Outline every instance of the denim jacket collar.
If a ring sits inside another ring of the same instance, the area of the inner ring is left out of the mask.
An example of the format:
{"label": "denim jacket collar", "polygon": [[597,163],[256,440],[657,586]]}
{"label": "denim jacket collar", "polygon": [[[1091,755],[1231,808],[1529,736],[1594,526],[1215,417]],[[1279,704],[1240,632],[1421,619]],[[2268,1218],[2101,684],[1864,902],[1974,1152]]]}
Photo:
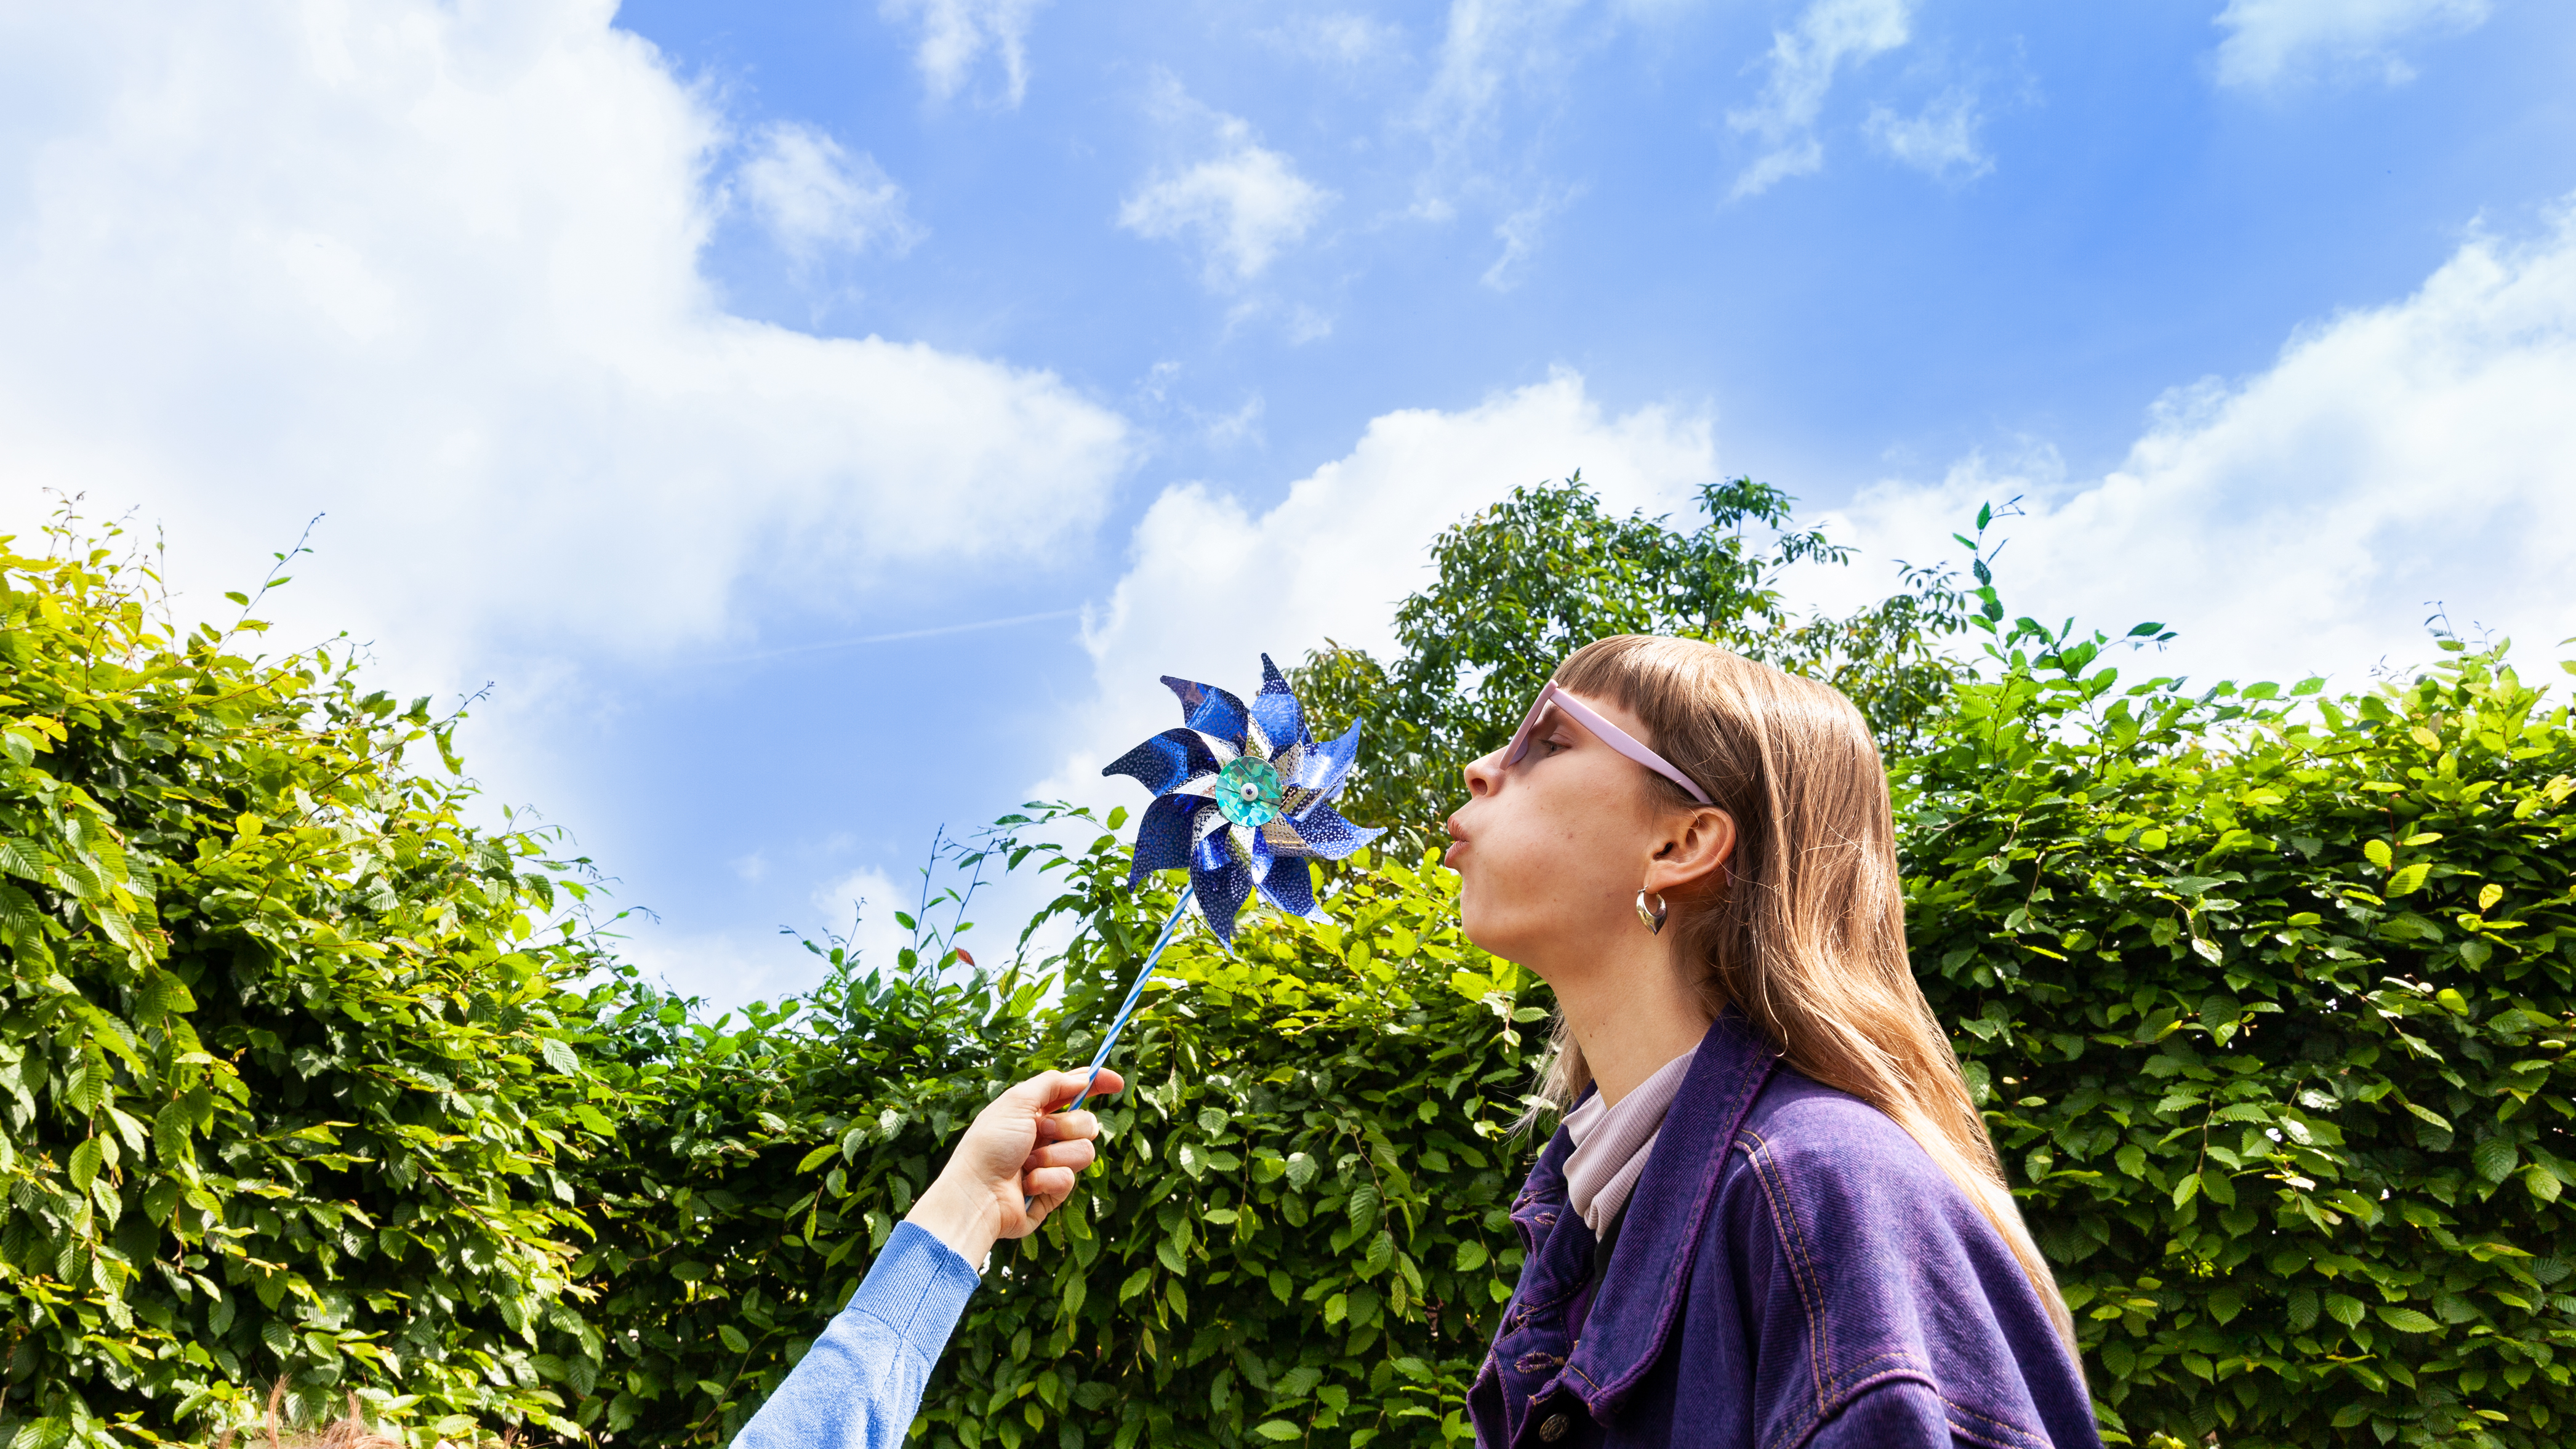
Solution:
{"label": "denim jacket collar", "polygon": [[[1777,1066],[1777,1053],[1731,1007],[1704,1035],[1625,1214],[1611,1262],[1556,1384],[1580,1398],[1599,1420],[1608,1420],[1655,1363],[1678,1317],[1729,1149],[1747,1112]],[[1569,1213],[1563,1167],[1573,1145],[1561,1130],[1535,1165],[1513,1211],[1527,1244],[1545,1242],[1558,1216]],[[1532,1255],[1524,1271],[1523,1298],[1535,1307],[1560,1302],[1583,1290],[1590,1270],[1589,1231],[1581,1253]]]}

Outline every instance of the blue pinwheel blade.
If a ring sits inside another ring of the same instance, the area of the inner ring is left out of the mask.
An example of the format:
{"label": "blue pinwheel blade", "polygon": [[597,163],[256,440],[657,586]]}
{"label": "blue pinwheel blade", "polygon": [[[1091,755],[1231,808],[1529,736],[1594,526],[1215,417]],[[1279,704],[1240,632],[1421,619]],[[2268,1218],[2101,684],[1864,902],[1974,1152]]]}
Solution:
{"label": "blue pinwheel blade", "polygon": [[1338,739],[1316,743],[1304,751],[1297,779],[1292,783],[1327,799],[1340,789],[1354,763],[1359,744],[1360,725],[1356,722]]}
{"label": "blue pinwheel blade", "polygon": [[1187,727],[1239,746],[1246,734],[1247,711],[1241,700],[1228,691],[1171,676],[1164,676],[1161,681],[1173,691],[1183,705]]}
{"label": "blue pinwheel blade", "polygon": [[1191,882],[1203,915],[1219,939],[1230,951],[1239,912],[1253,892],[1252,873],[1228,851],[1219,838],[1201,841],[1192,861]]}
{"label": "blue pinwheel blade", "polygon": [[1263,654],[1264,686],[1250,703],[1251,713],[1276,753],[1303,742],[1307,736],[1301,703],[1268,655]]}
{"label": "blue pinwheel blade", "polygon": [[1340,816],[1327,804],[1317,803],[1295,818],[1292,823],[1312,855],[1324,859],[1342,859],[1385,832],[1381,829],[1358,827]]}
{"label": "blue pinwheel blade", "polygon": [[1260,893],[1282,912],[1312,920],[1325,919],[1313,896],[1311,868],[1303,859],[1282,859],[1275,862],[1266,878],[1260,884]]}
{"label": "blue pinwheel blade", "polygon": [[1173,728],[1159,733],[1136,746],[1102,769],[1103,777],[1123,774],[1135,778],[1158,796],[1199,775],[1216,772],[1221,766],[1202,738],[1188,728]]}
{"label": "blue pinwheel blade", "polygon": [[1190,862],[1193,818],[1199,810],[1214,808],[1206,799],[1192,795],[1165,795],[1153,801],[1145,811],[1137,833],[1129,887],[1139,885],[1150,872],[1186,868]]}

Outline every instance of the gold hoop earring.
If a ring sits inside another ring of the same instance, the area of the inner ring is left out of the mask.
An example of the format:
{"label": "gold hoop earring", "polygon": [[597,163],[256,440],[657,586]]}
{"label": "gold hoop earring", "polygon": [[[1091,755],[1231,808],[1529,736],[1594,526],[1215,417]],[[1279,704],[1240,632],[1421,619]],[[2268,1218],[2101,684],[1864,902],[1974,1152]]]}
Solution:
{"label": "gold hoop earring", "polygon": [[1659,893],[1654,893],[1654,903],[1651,909],[1647,903],[1650,892],[1641,888],[1636,897],[1635,906],[1638,916],[1651,935],[1659,935],[1665,924],[1669,913],[1668,904]]}

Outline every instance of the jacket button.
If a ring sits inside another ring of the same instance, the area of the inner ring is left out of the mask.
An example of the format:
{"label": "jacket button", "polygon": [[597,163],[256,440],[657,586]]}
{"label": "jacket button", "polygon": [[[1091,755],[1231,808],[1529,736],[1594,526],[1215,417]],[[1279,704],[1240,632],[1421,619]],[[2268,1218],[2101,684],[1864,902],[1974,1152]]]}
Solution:
{"label": "jacket button", "polygon": [[1570,1418],[1562,1412],[1548,1416],[1541,1424],[1539,1430],[1539,1437],[1543,1442],[1555,1443],[1564,1438],[1570,1426]]}

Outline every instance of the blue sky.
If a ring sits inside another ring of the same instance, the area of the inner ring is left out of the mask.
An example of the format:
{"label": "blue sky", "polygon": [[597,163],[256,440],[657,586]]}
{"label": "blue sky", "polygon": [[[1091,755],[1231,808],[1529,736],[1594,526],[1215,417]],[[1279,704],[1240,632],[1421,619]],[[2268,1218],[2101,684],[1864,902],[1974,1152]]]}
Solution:
{"label": "blue sky", "polygon": [[1258,652],[1383,641],[1432,531],[1507,488],[1581,468],[1620,506],[1672,509],[1701,481],[1745,472],[1785,486],[1865,553],[1852,571],[1800,580],[1817,605],[1854,603],[1988,497],[2027,496],[2006,586],[2034,612],[2178,622],[2175,668],[2343,679],[2416,655],[2430,605],[2542,648],[2576,631],[2565,571],[2576,562],[2576,11],[2522,0],[2229,0],[2123,7],[1856,0],[1233,7],[942,0],[776,5],[387,3],[0,17],[0,455],[21,527],[57,488],[169,532],[180,587],[211,600],[320,512],[319,553],[284,596],[281,636],[366,639],[390,681],[454,694],[492,683],[466,747],[495,800],[536,805],[617,877],[639,960],[722,1003],[793,989],[811,970],[777,926],[822,927],[901,888],[936,826],[967,827],[1042,789],[1114,802],[1095,767],[1165,713],[1158,672],[1249,683]]}

